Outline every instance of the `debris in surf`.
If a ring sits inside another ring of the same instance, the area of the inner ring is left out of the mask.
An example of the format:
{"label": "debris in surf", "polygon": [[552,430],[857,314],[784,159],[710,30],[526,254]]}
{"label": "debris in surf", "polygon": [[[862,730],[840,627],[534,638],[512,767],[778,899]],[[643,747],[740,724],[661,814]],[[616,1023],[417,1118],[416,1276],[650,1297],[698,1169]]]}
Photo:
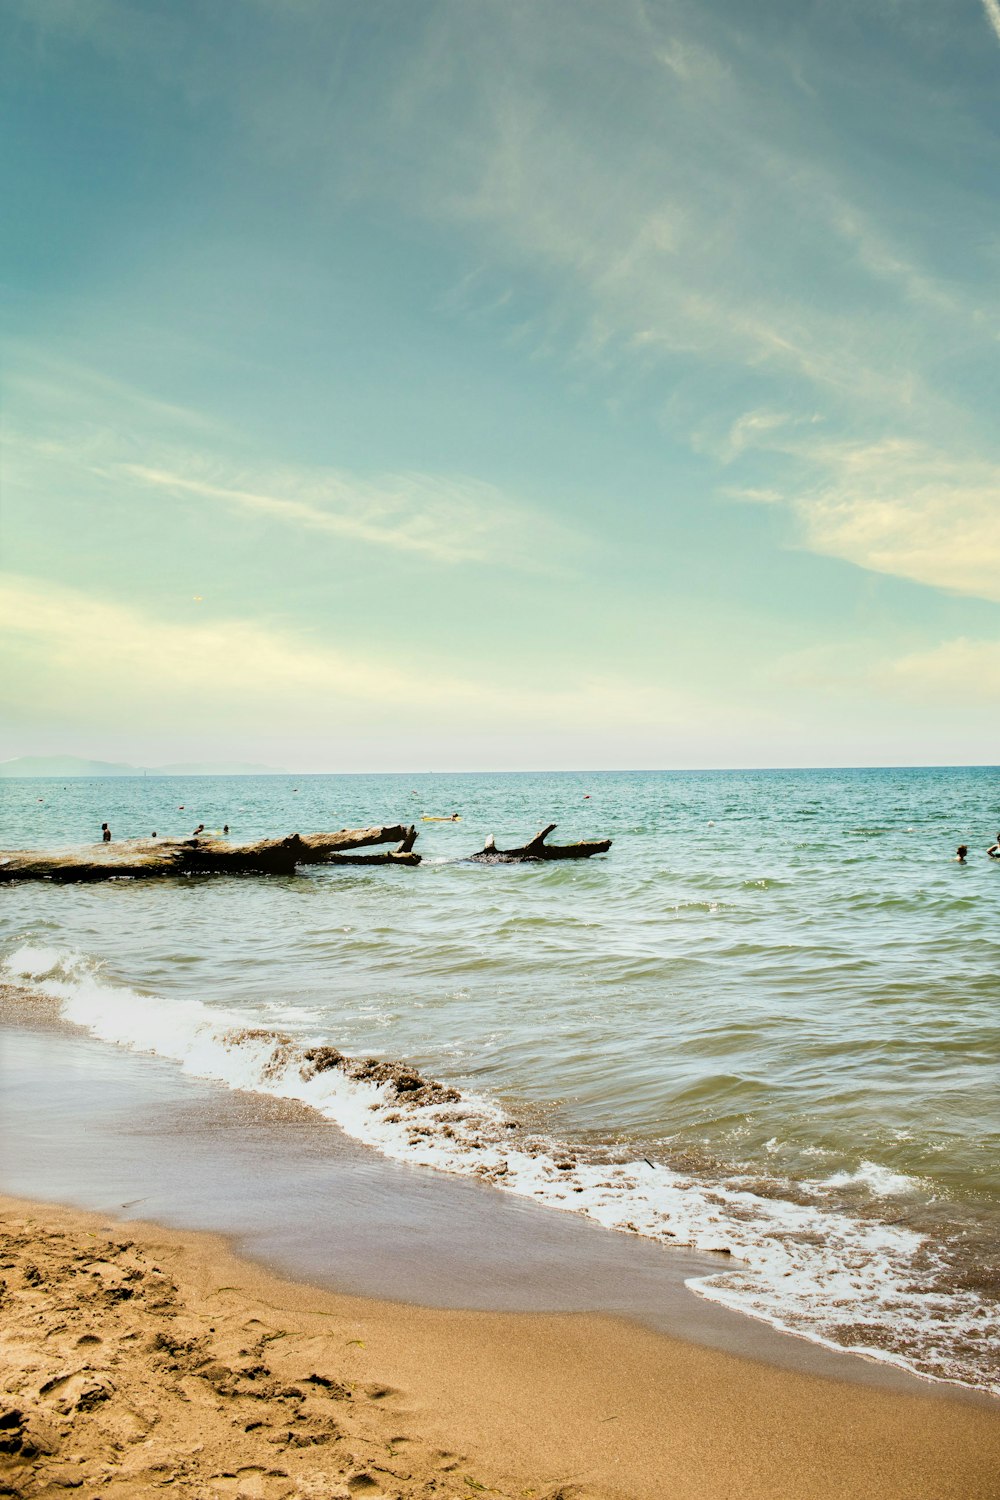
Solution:
{"label": "debris in surf", "polygon": [[469,857],[471,861],[488,864],[588,858],[596,854],[608,852],[613,840],[582,841],[567,845],[549,845],[546,841],[557,825],[553,823],[547,826],[525,845],[518,848],[503,850],[497,849],[493,836],[488,837],[483,850]]}
{"label": "debris in surf", "polygon": [[[55,850],[17,850],[0,853],[0,882],[48,880],[59,884],[203,874],[293,874],[298,866],[314,864],[419,865],[422,857],[415,852],[416,827],[402,824],[311,834],[236,843],[199,831],[188,839],[150,838]],[[491,835],[483,850],[466,857],[469,861],[492,864],[587,858],[610,850],[612,840],[582,841],[566,845],[550,845],[545,842],[556,825],[551,823],[523,847],[498,850]],[[395,849],[357,854],[358,849],[395,842]]]}

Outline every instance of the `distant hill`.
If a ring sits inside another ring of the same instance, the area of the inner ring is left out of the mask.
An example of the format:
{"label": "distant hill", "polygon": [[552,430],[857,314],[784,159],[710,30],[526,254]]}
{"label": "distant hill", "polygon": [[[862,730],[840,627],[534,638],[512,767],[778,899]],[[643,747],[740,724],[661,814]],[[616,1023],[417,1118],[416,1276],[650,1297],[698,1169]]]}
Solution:
{"label": "distant hill", "polygon": [[24,756],[0,763],[0,777],[45,777],[68,778],[133,777],[147,775],[181,776],[214,775],[255,775],[282,774],[271,767],[249,763],[210,763],[206,762],[174,763],[157,767],[138,767],[130,764],[90,760],[73,756]]}
{"label": "distant hill", "polygon": [[79,758],[70,756],[26,756],[0,763],[0,776],[7,777],[25,776],[78,777],[137,776],[143,775],[143,769],[132,765]]}

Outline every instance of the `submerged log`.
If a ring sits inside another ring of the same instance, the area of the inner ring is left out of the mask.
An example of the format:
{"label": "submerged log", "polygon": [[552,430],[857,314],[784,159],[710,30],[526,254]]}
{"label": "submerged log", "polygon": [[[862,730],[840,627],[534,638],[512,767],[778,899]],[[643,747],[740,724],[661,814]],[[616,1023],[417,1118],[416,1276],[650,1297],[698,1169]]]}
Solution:
{"label": "submerged log", "polygon": [[301,859],[301,841],[297,833],[282,839],[268,839],[238,844],[215,838],[206,839],[201,837],[183,841],[181,859],[183,873],[213,873],[292,874]]}
{"label": "submerged log", "polygon": [[566,845],[550,845],[545,842],[557,825],[549,824],[525,845],[519,848],[507,850],[497,850],[493,836],[488,837],[483,850],[468,857],[472,862],[489,863],[504,863],[588,858],[593,855],[607,852],[611,848],[612,839],[582,841]]}
{"label": "submerged log", "polygon": [[236,844],[213,838],[128,840],[54,851],[31,850],[0,853],[0,881],[49,880],[59,882],[95,882],[113,879],[154,878],[204,873],[292,874],[299,857],[298,835],[289,837]]}
{"label": "submerged log", "polygon": [[408,829],[402,830],[403,836],[396,849],[372,854],[340,853],[333,852],[324,856],[324,863],[342,865],[398,864],[412,867],[421,864],[421,856],[412,850],[417,837],[417,830],[411,825]]}
{"label": "submerged log", "polygon": [[[205,874],[292,874],[299,864],[361,862],[418,865],[421,857],[413,852],[416,830],[400,825],[351,830],[236,843],[213,836],[193,836],[187,839],[135,839],[53,851],[28,850],[0,853],[0,882],[44,880],[66,883]],[[398,840],[397,850],[353,858],[343,851]]]}
{"label": "submerged log", "polygon": [[374,845],[403,841],[411,834],[416,837],[413,829],[400,825],[388,825],[355,830],[343,829],[338,832],[308,834],[300,837],[302,852],[298,863],[314,863],[325,862],[344,851]]}
{"label": "submerged log", "polygon": [[[298,865],[317,863],[418,866],[422,858],[413,849],[418,834],[414,826],[390,825],[380,827],[235,843],[213,836],[193,836],[187,839],[136,839],[53,851],[25,850],[0,853],[0,883],[20,881],[95,882],[116,879],[159,878],[204,874],[258,874],[291,875]],[[505,863],[586,858],[609,850],[612,840],[585,841],[561,846],[545,842],[556,825],[549,825],[520,849],[498,850],[491,836],[483,850],[466,858],[478,863]],[[395,849],[363,854],[350,851],[398,840]]]}
{"label": "submerged log", "polygon": [[100,881],[118,878],[144,878],[181,873],[181,857],[175,842],[138,840],[115,844],[103,844],[51,851],[35,850],[10,851],[0,854],[0,881],[49,880],[60,882]]}

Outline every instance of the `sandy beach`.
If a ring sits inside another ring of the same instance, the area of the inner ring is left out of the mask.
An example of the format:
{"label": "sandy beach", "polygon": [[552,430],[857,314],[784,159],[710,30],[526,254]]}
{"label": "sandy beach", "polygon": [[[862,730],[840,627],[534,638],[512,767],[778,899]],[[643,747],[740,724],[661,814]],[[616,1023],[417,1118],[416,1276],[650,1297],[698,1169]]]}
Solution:
{"label": "sandy beach", "polygon": [[0,720],[0,1500],[691,1500],[1000,1500],[1000,438],[996,421],[999,0],[769,0],[0,0],[0,72],[13,137],[0,268],[0,653],[6,711]]}
{"label": "sandy beach", "polygon": [[928,1385],[927,1395],[905,1395],[783,1370],[689,1345],[610,1317],[441,1311],[343,1296],[282,1280],[231,1254],[224,1240],[6,1198],[2,1204],[4,1298],[0,1494],[29,1497],[79,1490],[82,1495],[145,1496],[163,1491],[209,1500],[221,1497],[467,1496],[477,1493],[570,1500],[653,1496],[807,1500],[854,1496],[993,1500],[1000,1492],[1000,1410]]}

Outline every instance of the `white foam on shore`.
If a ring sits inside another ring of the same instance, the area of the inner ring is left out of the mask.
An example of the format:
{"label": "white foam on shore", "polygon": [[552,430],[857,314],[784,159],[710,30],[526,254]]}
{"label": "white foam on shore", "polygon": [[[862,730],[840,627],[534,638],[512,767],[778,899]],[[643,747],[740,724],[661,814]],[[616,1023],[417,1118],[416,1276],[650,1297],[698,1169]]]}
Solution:
{"label": "white foam on shore", "polygon": [[693,1291],[777,1327],[835,1348],[847,1347],[924,1375],[1000,1392],[1000,1354],[988,1338],[991,1311],[973,1292],[949,1287],[928,1240],[909,1229],[846,1213],[830,1202],[833,1190],[855,1183],[888,1197],[913,1190],[918,1184],[873,1163],[810,1184],[795,1183],[797,1200],[759,1191],[760,1179],[704,1180],[661,1163],[572,1148],[524,1130],[493,1100],[424,1083],[351,1076],[360,1059],[310,1061],[308,1043],[248,1023],[247,1017],[196,1001],[146,995],[103,981],[99,966],[77,955],[29,945],[10,955],[4,966],[7,977],[58,999],[63,1017],[105,1041],[172,1060],[190,1074],[229,1086],[305,1102],[357,1140],[396,1160],[487,1180],[498,1188],[553,1208],[579,1213],[609,1228],[732,1257],[717,1273],[691,1282]]}
{"label": "white foam on shore", "polygon": [[919,1190],[922,1184],[913,1177],[893,1171],[885,1166],[865,1160],[853,1172],[841,1171],[832,1174],[823,1180],[821,1185],[825,1187],[845,1187],[858,1186],[866,1189],[875,1196],[906,1196]]}

